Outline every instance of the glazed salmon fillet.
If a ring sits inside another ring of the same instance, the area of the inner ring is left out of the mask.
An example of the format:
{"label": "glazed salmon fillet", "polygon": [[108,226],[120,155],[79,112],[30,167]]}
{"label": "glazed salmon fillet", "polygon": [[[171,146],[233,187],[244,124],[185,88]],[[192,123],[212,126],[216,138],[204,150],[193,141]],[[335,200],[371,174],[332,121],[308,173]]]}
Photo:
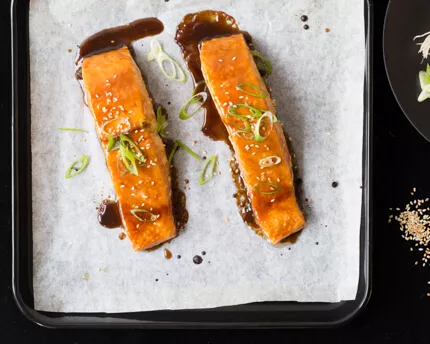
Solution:
{"label": "glazed salmon fillet", "polygon": [[[305,227],[305,219],[298,205],[295,194],[293,173],[291,159],[281,124],[277,122],[275,109],[264,82],[259,72],[249,49],[242,34],[236,34],[226,37],[216,38],[202,42],[200,52],[201,68],[208,88],[213,98],[218,111],[229,134],[229,138],[245,184],[257,224],[271,243],[275,244]],[[257,126],[259,137],[254,135]],[[244,117],[249,125],[245,125]]]}
{"label": "glazed salmon fillet", "polygon": [[[122,223],[135,250],[149,249],[176,236],[176,230],[172,208],[171,183],[168,163],[163,143],[156,131],[156,120],[152,103],[140,72],[127,47],[91,56],[84,59],[82,65],[82,73],[87,103],[93,116],[99,138],[117,197]],[[134,155],[136,165],[130,164],[130,154]],[[109,137],[117,143],[109,147]],[[125,149],[117,148],[123,142]]]}

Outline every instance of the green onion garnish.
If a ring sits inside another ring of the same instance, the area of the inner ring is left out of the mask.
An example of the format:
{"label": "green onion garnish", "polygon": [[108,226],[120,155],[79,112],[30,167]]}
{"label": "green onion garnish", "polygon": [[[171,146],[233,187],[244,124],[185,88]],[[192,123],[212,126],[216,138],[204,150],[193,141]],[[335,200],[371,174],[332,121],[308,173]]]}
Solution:
{"label": "green onion garnish", "polygon": [[[269,112],[265,112],[258,120],[255,126],[254,131],[254,139],[258,142],[264,141],[270,134],[271,131],[273,127],[273,123],[275,123],[274,115],[271,112],[267,111]],[[269,132],[266,136],[262,136],[260,133],[260,129],[262,125],[262,120],[266,117],[270,118],[270,128]]]}
{"label": "green onion garnish", "polygon": [[107,148],[108,152],[119,149],[120,145],[120,141],[116,140],[112,135],[108,135],[108,144]]}
{"label": "green onion garnish", "polygon": [[140,150],[139,148],[130,138],[123,134],[121,134],[120,137],[121,142],[121,146],[123,146],[128,149],[129,149],[134,158],[138,160],[139,162],[144,163],[146,160],[143,154]]}
{"label": "green onion garnish", "polygon": [[[161,215],[155,214],[145,209],[132,209],[131,211],[132,215],[136,217],[139,221],[146,223],[153,222],[157,220],[160,216]],[[140,216],[137,214],[143,214],[145,217]]]}
{"label": "green onion garnish", "polygon": [[[89,161],[89,156],[83,155],[83,156],[77,159],[70,164],[66,172],[65,177],[67,179],[74,177],[81,173],[88,165]],[[77,166],[80,165],[79,167]]]}
{"label": "green onion garnish", "polygon": [[88,133],[88,131],[82,129],[72,128],[58,128],[58,130],[65,131],[73,132],[77,132]]}
{"label": "green onion garnish", "polygon": [[259,182],[253,186],[253,190],[262,194],[266,195],[270,195],[278,193],[280,190],[281,192],[281,187],[273,183],[267,182]]}
{"label": "green onion garnish", "polygon": [[254,140],[255,139],[254,134],[251,130],[241,130],[241,129],[233,132],[233,134],[240,137],[244,139],[250,140]]}
{"label": "green onion garnish", "polygon": [[278,164],[281,162],[281,158],[277,156],[270,156],[265,158],[264,158],[259,161],[260,166],[263,170],[263,168],[267,168]]}
{"label": "green onion garnish", "polygon": [[187,153],[193,157],[198,160],[201,160],[199,156],[189,148],[189,147],[179,140],[176,140],[174,145],[169,155],[168,160],[169,165],[171,164],[173,157],[176,152],[178,148],[180,148],[184,149]]}
{"label": "green onion garnish", "polygon": [[161,106],[157,108],[156,116],[157,124],[157,133],[162,137],[164,137],[166,133],[167,135],[166,129],[168,125],[166,114],[163,113],[163,109]]}
{"label": "green onion garnish", "polygon": [[[238,90],[239,90],[244,93],[258,98],[266,98],[267,96],[266,92],[264,91],[258,86],[251,83],[241,83],[236,86],[237,91]],[[248,87],[253,89],[259,91],[259,93],[254,93],[247,91],[243,88]]]}
{"label": "green onion garnish", "polygon": [[[158,64],[162,72],[165,76],[171,80],[181,82],[186,82],[186,76],[184,72],[177,62],[164,52],[159,42],[155,38],[151,42],[151,51],[148,55],[148,62],[155,60]],[[171,65],[172,72],[170,73],[165,69],[164,62],[166,62]]]}
{"label": "green onion garnish", "polygon": [[203,185],[207,183],[212,179],[214,175],[217,162],[217,156],[211,156],[207,161],[205,164],[203,169],[199,177],[199,185]]}
{"label": "green onion garnish", "polygon": [[[243,119],[243,118],[252,117],[257,118],[261,117],[266,110],[265,110],[251,106],[247,104],[235,104],[230,106],[228,111],[228,115],[236,117]],[[244,114],[240,114],[237,110],[239,109],[246,109],[250,112],[248,113]]]}
{"label": "green onion garnish", "polygon": [[259,71],[264,73],[263,77],[268,77],[272,72],[272,66],[271,62],[262,55],[258,51],[254,50],[250,51],[255,60]]}
{"label": "green onion garnish", "polygon": [[[186,120],[190,118],[196,114],[201,108],[206,101],[208,96],[209,95],[205,92],[200,92],[198,93],[193,95],[185,104],[181,109],[179,114],[179,118],[182,120]],[[187,112],[190,105],[195,104],[195,103],[199,103],[198,107],[193,111],[190,113]]]}
{"label": "green onion garnish", "polygon": [[136,162],[134,155],[130,149],[128,149],[125,145],[121,144],[119,150],[120,154],[120,158],[124,164],[128,171],[137,176],[138,172]]}
{"label": "green onion garnish", "polygon": [[422,92],[420,94],[418,98],[418,102],[422,102],[427,99],[430,98],[430,66],[428,63],[426,71],[420,71],[419,74],[419,79]]}

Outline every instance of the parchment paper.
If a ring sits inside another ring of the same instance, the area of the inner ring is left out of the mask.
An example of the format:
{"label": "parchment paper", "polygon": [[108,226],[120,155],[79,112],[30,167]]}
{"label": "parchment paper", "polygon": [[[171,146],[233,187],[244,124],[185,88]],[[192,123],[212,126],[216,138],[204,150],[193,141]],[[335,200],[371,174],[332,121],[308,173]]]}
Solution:
{"label": "parchment paper", "polygon": [[[37,310],[67,312],[125,312],[164,309],[205,308],[261,301],[284,300],[332,302],[356,298],[359,269],[359,235],[361,204],[364,50],[363,0],[311,0],[235,1],[177,0],[31,0],[30,5],[31,107],[34,299]],[[104,28],[121,25],[142,17],[157,16],[165,25],[165,31],[157,37],[169,54],[183,64],[179,48],[173,40],[176,27],[185,14],[204,9],[224,10],[238,20],[240,28],[252,34],[257,48],[272,61],[274,73],[268,80],[278,107],[278,115],[289,134],[298,159],[299,175],[303,181],[303,195],[307,226],[295,244],[274,247],[243,224],[232,196],[235,191],[228,167],[229,150],[224,143],[211,141],[200,133],[202,114],[181,122],[176,114],[192,92],[191,76],[185,85],[168,80],[161,74],[156,63],[146,63],[150,38],[134,43],[138,63],[157,102],[166,106],[170,115],[169,138],[182,140],[200,154],[218,154],[220,175],[203,187],[197,183],[202,165],[181,150],[176,157],[181,183],[186,179],[190,180],[186,193],[190,217],[185,232],[166,246],[173,254],[171,261],[164,258],[163,249],[147,252],[133,252],[129,240],[118,240],[119,229],[107,229],[98,225],[96,207],[104,197],[115,197],[89,111],[84,104],[81,90],[74,77],[74,62],[77,46],[84,38]],[[72,179],[63,178],[68,165],[83,154],[91,156],[90,165],[84,173]],[[88,129],[89,134],[61,132],[59,126]],[[202,265],[193,264],[192,257],[206,250]],[[302,14],[309,15],[309,30],[303,30]],[[331,186],[334,180],[340,184],[336,189]]]}

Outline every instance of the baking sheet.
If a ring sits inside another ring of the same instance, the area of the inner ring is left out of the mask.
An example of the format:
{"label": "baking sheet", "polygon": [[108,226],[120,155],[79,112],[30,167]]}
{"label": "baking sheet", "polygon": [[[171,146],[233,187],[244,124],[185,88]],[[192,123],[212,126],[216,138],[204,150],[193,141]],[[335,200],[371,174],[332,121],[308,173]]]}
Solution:
{"label": "baking sheet", "polygon": [[[162,1],[33,0],[30,4],[30,58],[31,80],[33,234],[33,277],[35,309],[62,312],[126,312],[162,309],[206,308],[260,301],[318,301],[331,302],[355,299],[359,270],[359,237],[361,202],[364,53],[363,1],[271,1],[270,5],[257,1]],[[165,25],[165,31],[157,37],[171,56],[182,62],[181,52],[173,41],[176,26],[185,14],[202,9],[217,9],[226,11],[237,19],[241,28],[252,33],[257,48],[273,62],[274,72],[268,81],[278,105],[278,115],[291,137],[303,181],[303,199],[308,225],[295,244],[273,247],[244,225],[231,195],[235,192],[228,165],[229,150],[224,143],[211,141],[200,133],[201,115],[186,121],[177,119],[177,113],[192,91],[191,76],[186,85],[171,82],[160,73],[156,64],[146,62],[150,38],[135,43],[137,61],[157,102],[165,105],[170,114],[169,137],[183,140],[199,153],[218,154],[220,175],[203,187],[196,182],[202,165],[181,151],[176,155],[181,180],[191,180],[186,192],[190,219],[185,231],[166,246],[175,257],[166,261],[162,250],[134,253],[129,242],[118,240],[118,230],[104,229],[98,224],[95,208],[103,198],[114,195],[90,114],[83,102],[82,93],[74,77],[74,59],[78,44],[87,36],[104,28],[123,24],[142,17],[157,16]],[[92,156],[89,168],[76,178],[65,180],[64,173],[71,161],[83,154]],[[90,130],[89,134],[59,132],[58,127],[75,127]],[[192,257],[206,251],[202,265],[194,265]],[[299,17],[308,14],[310,30],[305,31]],[[331,186],[334,180],[340,183],[336,189]]]}

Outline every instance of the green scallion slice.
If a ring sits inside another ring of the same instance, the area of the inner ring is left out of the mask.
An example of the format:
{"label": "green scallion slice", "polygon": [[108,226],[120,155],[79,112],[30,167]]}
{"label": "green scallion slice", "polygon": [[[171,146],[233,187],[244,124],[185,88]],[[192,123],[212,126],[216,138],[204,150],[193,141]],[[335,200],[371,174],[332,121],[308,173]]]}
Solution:
{"label": "green scallion slice", "polygon": [[[179,114],[179,118],[182,120],[186,120],[190,118],[196,114],[201,108],[206,101],[208,96],[209,95],[205,92],[198,92],[200,93],[193,94],[191,98],[187,101],[181,109]],[[193,104],[196,104],[194,103],[199,103],[198,107],[195,109],[190,113],[188,113],[188,107]]]}
{"label": "green scallion slice", "polygon": [[[250,117],[257,118],[261,117],[266,110],[265,110],[251,106],[247,104],[234,104],[229,107],[228,115],[232,116],[237,117],[242,119]],[[237,111],[240,109],[245,109],[249,111],[248,113],[242,114]]]}
{"label": "green scallion slice", "polygon": [[160,216],[161,215],[155,214],[145,209],[133,209],[132,211],[131,209],[131,214],[136,217],[139,221],[146,223],[153,222],[157,220]]}
{"label": "green scallion slice", "polygon": [[281,162],[281,158],[277,156],[271,156],[264,158],[259,161],[260,166],[262,169],[277,165],[278,164]]}
{"label": "green scallion slice", "polygon": [[267,182],[259,182],[253,186],[253,190],[262,194],[266,195],[270,195],[275,194],[281,191],[281,187],[273,183]]}
{"label": "green scallion slice", "polygon": [[167,117],[166,114],[163,113],[163,109],[161,106],[157,108],[156,116],[157,124],[157,133],[162,137],[163,137],[167,134],[166,129],[168,125]]}
{"label": "green scallion slice", "polygon": [[[244,93],[250,95],[254,97],[261,98],[266,98],[267,96],[266,92],[264,91],[258,86],[251,83],[241,83],[236,86],[237,91],[238,90],[239,90]],[[254,93],[247,90],[244,88],[251,88],[257,91],[258,91],[258,93]]]}
{"label": "green scallion slice", "polygon": [[128,147],[123,144],[121,144],[119,150],[120,154],[120,158],[124,164],[128,171],[137,176],[138,175],[138,171],[134,154],[133,153]]}
{"label": "green scallion slice", "polygon": [[82,129],[74,128],[69,128],[61,127],[63,128],[58,128],[58,130],[64,131],[73,132],[88,133],[88,131]]}
{"label": "green scallion slice", "polygon": [[107,148],[108,152],[113,151],[119,149],[120,145],[120,141],[115,139],[112,135],[108,135],[108,144]]}
{"label": "green scallion slice", "polygon": [[203,185],[207,183],[213,178],[215,171],[217,163],[217,156],[215,155],[216,156],[211,156],[206,162],[200,174],[199,179],[199,185]]}
{"label": "green scallion slice", "polygon": [[[151,50],[147,57],[148,63],[155,60],[158,64],[163,74],[169,79],[173,81],[184,82],[186,81],[186,76],[184,72],[177,62],[164,52],[160,44],[157,40],[153,39],[151,42]],[[170,74],[167,70],[164,64],[166,61],[168,65],[170,65],[171,70]]]}
{"label": "green scallion slice", "polygon": [[129,150],[136,160],[137,160],[141,163],[144,163],[146,160],[143,154],[137,145],[127,136],[123,134],[120,135],[121,146],[123,146]]}
{"label": "green scallion slice", "polygon": [[[263,114],[258,120],[255,126],[254,131],[254,138],[257,142],[261,142],[265,140],[270,134],[272,130],[273,126],[273,123],[275,123],[274,115],[270,112],[268,111]],[[263,124],[262,124],[263,119],[267,117],[271,120],[270,121],[269,123],[270,127],[269,131],[266,136],[262,136],[260,132],[260,130]]]}
{"label": "green scallion slice", "polygon": [[255,138],[254,133],[250,130],[244,130],[241,129],[234,131],[233,134],[244,139],[250,140],[254,140]]}
{"label": "green scallion slice", "polygon": [[262,54],[255,50],[251,50],[251,53],[255,60],[260,73],[264,73],[263,74],[264,77],[268,77],[272,72],[272,66],[271,62],[262,55]]}
{"label": "green scallion slice", "polygon": [[170,165],[173,159],[173,157],[179,147],[183,149],[191,156],[198,160],[201,160],[201,158],[193,151],[186,145],[182,142],[180,140],[176,140],[174,145],[169,155],[168,160],[169,165]]}
{"label": "green scallion slice", "polygon": [[66,172],[65,177],[67,179],[71,178],[76,176],[85,170],[89,163],[89,156],[83,155],[79,158],[73,161],[69,166]]}

